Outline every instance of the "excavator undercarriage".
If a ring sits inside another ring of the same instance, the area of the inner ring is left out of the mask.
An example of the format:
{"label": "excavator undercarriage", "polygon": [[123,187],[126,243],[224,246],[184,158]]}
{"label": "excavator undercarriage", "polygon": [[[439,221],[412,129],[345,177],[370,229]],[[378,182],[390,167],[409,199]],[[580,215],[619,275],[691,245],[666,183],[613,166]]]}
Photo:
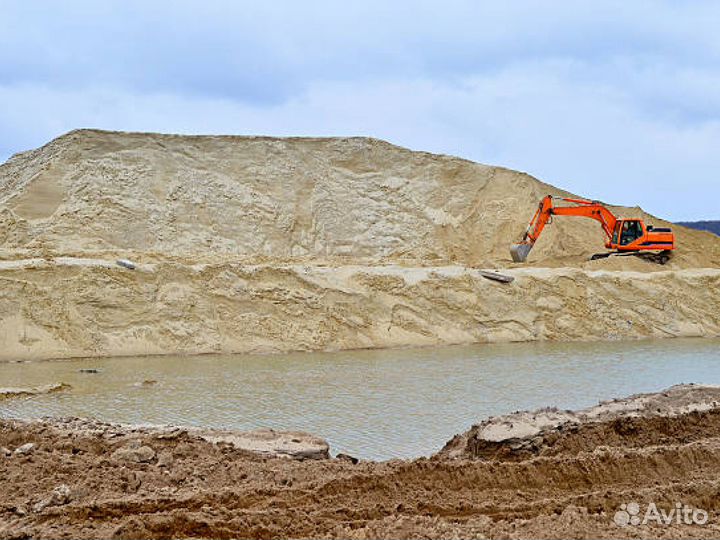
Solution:
{"label": "excavator undercarriage", "polygon": [[598,253],[594,254],[590,257],[590,260],[598,260],[607,258],[613,256],[634,256],[650,262],[662,265],[666,264],[671,259],[673,252],[669,250],[665,250],[658,252],[649,252],[645,251],[629,252],[619,252],[615,251]]}

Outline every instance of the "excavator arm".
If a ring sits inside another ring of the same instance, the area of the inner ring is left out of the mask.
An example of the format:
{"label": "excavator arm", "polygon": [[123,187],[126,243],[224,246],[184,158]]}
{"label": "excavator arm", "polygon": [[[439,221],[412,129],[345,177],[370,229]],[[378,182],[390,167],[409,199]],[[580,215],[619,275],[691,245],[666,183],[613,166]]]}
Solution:
{"label": "excavator arm", "polygon": [[612,236],[617,220],[612,212],[596,201],[589,201],[581,199],[559,198],[576,206],[554,206],[554,198],[550,194],[541,200],[537,209],[524,234],[521,242],[512,246],[510,250],[514,262],[524,262],[532,248],[542,232],[546,224],[550,223],[553,215],[562,215],[586,217],[593,219],[599,222],[609,242]]}

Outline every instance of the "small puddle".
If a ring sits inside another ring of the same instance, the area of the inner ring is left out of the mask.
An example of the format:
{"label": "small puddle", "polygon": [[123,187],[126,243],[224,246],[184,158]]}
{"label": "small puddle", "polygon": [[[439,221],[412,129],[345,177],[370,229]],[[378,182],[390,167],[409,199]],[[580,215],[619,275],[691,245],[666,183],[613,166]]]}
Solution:
{"label": "small puddle", "polygon": [[80,416],[115,422],[177,424],[243,429],[263,427],[305,430],[329,440],[332,451],[373,459],[407,458],[435,453],[455,434],[491,415],[547,406],[574,408],[595,405],[598,400],[657,390],[679,383],[720,384],[720,339],[671,339],[629,342],[493,344],[416,349],[359,351],[331,353],[297,353],[271,356],[229,355],[130,357],[0,364],[0,387],[27,387],[62,382],[73,385],[70,391],[0,401],[0,417]]}

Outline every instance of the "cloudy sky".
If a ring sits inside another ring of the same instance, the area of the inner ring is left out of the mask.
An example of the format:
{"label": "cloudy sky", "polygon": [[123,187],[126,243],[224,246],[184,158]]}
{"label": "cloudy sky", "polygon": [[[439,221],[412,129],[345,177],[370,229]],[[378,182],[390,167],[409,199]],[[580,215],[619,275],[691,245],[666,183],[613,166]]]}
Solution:
{"label": "cloudy sky", "polygon": [[0,0],[0,161],[72,129],[82,127],[163,132],[290,135],[368,135],[414,149],[446,153],[526,171],[543,180],[585,196],[626,205],[638,205],[672,220],[720,218],[720,2],[602,1],[344,1],[78,1]]}

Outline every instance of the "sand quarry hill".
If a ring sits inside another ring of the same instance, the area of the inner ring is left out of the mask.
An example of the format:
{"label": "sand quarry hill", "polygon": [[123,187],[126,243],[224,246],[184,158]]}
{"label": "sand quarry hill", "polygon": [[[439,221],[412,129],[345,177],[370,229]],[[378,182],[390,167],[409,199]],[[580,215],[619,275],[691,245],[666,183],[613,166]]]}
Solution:
{"label": "sand quarry hill", "polygon": [[[369,138],[290,138],[162,135],[78,130],[58,138],[39,149],[18,154],[0,167],[0,336],[4,345],[0,359],[204,352],[263,352],[544,339],[612,339],[654,336],[720,336],[720,237],[674,225],[679,249],[670,264],[661,266],[631,257],[588,262],[589,255],[603,250],[603,237],[597,222],[574,218],[559,218],[545,231],[526,264],[511,263],[507,247],[520,236],[542,195],[571,195],[523,173],[452,157],[412,151]],[[507,286],[481,278],[478,269],[500,269],[517,279]],[[657,226],[668,224],[636,208],[614,208],[619,215],[641,216]],[[116,265],[120,257],[137,263],[135,271]]]}

